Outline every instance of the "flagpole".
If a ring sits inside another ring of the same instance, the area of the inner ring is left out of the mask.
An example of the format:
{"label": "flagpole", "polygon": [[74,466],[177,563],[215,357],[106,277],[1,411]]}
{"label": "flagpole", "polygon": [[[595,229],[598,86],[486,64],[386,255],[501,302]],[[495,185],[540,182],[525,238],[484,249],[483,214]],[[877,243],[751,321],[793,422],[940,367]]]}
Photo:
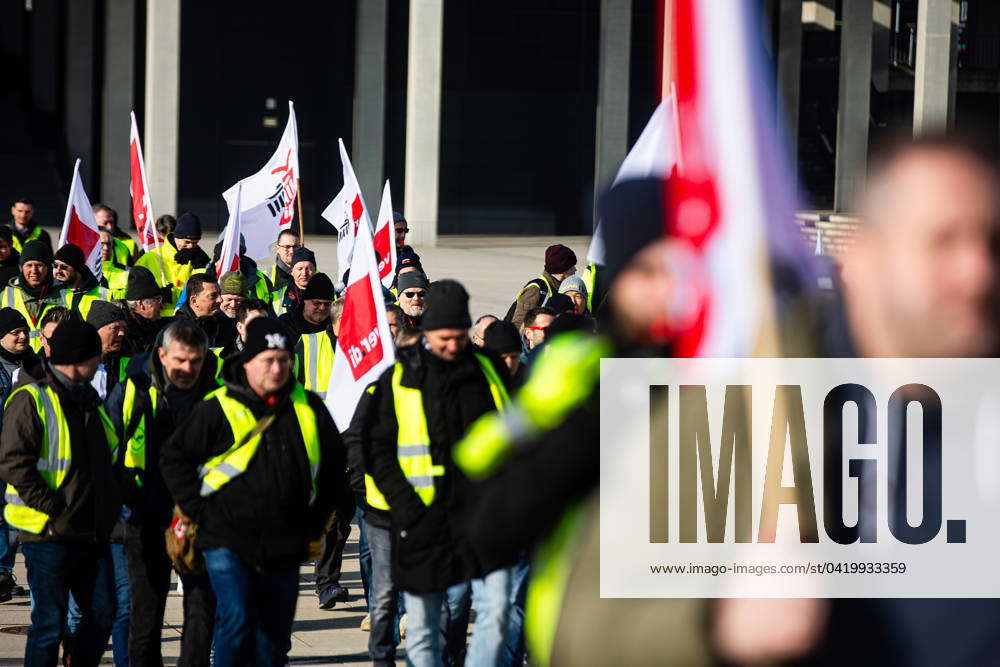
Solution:
{"label": "flagpole", "polygon": [[299,222],[299,230],[300,242],[303,246],[305,244],[303,219],[301,197],[301,190],[300,179],[296,176],[296,185],[297,189],[296,194]]}

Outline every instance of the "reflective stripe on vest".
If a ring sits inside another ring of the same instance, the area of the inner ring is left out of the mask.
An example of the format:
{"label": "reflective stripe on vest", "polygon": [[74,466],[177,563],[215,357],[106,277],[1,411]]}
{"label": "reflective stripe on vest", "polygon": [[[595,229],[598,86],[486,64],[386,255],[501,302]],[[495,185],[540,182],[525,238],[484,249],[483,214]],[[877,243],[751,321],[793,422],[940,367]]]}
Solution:
{"label": "reflective stripe on vest", "polygon": [[325,399],[332,373],[335,350],[332,342],[326,331],[302,336],[303,349],[302,354],[302,366],[305,372],[303,386]]}
{"label": "reflective stripe on vest", "polygon": [[273,298],[272,304],[273,310],[276,316],[280,316],[288,311],[285,305],[285,298],[288,288],[288,284],[279,290],[277,290]]}
{"label": "reflective stripe on vest", "polygon": [[[72,463],[71,439],[67,423],[57,393],[50,387],[34,383],[21,386],[8,397],[8,403],[18,393],[23,391],[32,395],[44,435],[41,442],[36,467],[42,479],[53,490],[59,489],[65,480]],[[3,512],[7,522],[20,529],[39,535],[44,529],[50,518],[45,513],[27,506],[20,498],[16,488],[11,484],[7,484],[5,494],[6,506]],[[117,461],[118,440],[111,423],[103,407],[99,407],[98,411],[112,458],[112,465]]]}
{"label": "reflective stripe on vest", "polygon": [[582,506],[578,504],[568,509],[551,535],[537,550],[531,564],[531,575],[525,600],[525,638],[529,646],[532,664],[551,665],[552,650],[571,566],[569,555],[574,552],[583,526]]}
{"label": "reflective stripe on vest", "polygon": [[[409,482],[426,505],[430,505],[434,499],[435,494],[434,477],[445,475],[445,466],[433,464],[430,448],[430,439],[420,390],[406,387],[401,384],[403,365],[397,361],[394,367],[391,384],[397,425],[397,455],[400,467]],[[505,387],[488,358],[476,352],[475,357],[488,383],[490,392],[498,411],[503,411],[509,400]],[[365,474],[366,502],[375,509],[389,510],[390,506],[370,475]]]}
{"label": "reflective stripe on vest", "polygon": [[[258,421],[252,410],[240,401],[229,396],[225,386],[210,393],[204,400],[217,400],[232,430],[233,444],[227,451],[212,458],[199,468],[199,475],[202,479],[201,496],[206,497],[216,492],[226,484],[246,471],[258,448],[262,437],[259,433],[241,445],[238,444],[255,428]],[[296,384],[290,395],[309,463],[311,479],[310,506],[315,500],[318,488],[318,476],[320,461],[320,443],[316,423],[316,416],[309,404],[305,390],[300,384]]]}
{"label": "reflective stripe on vest", "polygon": [[454,462],[473,480],[480,480],[490,475],[519,443],[538,437],[564,421],[568,413],[590,396],[599,378],[601,357],[611,354],[610,344],[604,338],[580,333],[567,333],[556,337],[546,345],[546,351],[537,361],[527,382],[518,392],[513,403],[500,413],[489,413],[476,420],[452,450]]}

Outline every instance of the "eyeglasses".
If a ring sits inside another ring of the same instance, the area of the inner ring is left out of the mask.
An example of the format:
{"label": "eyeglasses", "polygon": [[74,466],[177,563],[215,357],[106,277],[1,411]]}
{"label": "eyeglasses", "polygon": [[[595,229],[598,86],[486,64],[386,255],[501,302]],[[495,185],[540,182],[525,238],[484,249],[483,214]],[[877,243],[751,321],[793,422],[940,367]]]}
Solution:
{"label": "eyeglasses", "polygon": [[402,297],[403,296],[409,299],[421,298],[425,298],[426,292],[424,291],[407,291],[402,293]]}
{"label": "eyeglasses", "polygon": [[293,250],[297,249],[302,246],[298,245],[277,245],[277,248],[284,250]]}

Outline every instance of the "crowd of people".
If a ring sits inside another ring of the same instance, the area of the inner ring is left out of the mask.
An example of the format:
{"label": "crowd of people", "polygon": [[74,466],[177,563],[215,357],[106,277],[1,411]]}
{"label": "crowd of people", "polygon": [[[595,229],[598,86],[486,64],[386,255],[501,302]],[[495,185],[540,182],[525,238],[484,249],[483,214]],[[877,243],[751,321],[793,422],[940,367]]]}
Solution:
{"label": "crowd of people", "polygon": [[[284,665],[288,660],[301,563],[314,561],[317,604],[327,610],[350,598],[340,571],[352,522],[360,528],[359,556],[371,661],[394,665],[403,635],[409,665],[625,664],[705,664],[795,660],[819,664],[900,662],[931,665],[991,660],[1000,606],[989,600],[601,600],[598,548],[599,375],[601,358],[670,356],[670,330],[663,326],[665,306],[683,289],[672,272],[662,180],[644,179],[617,184],[601,201],[601,220],[629,232],[606,237],[605,262],[581,268],[573,251],[559,244],[546,248],[540,273],[515,293],[507,313],[471,317],[467,290],[455,280],[431,280],[406,238],[408,222],[395,215],[399,267],[394,286],[382,293],[397,359],[363,394],[348,428],[338,431],[326,406],[343,308],[343,283],[318,270],[317,257],[292,229],[280,233],[269,270],[241,254],[238,270],[216,275],[221,248],[203,251],[201,222],[192,212],[156,221],[165,244],[145,253],[119,228],[115,211],[98,204],[103,263],[100,281],[86,266],[81,249],[69,244],[56,248],[33,220],[30,200],[15,201],[10,225],[0,228],[0,397],[3,401],[0,465],[6,504],[0,528],[0,602],[21,593],[13,574],[14,552],[23,551],[33,610],[24,663],[54,666],[62,655],[73,666],[99,663],[110,638],[116,664],[160,665],[164,609],[175,570],[184,594],[180,665]],[[813,356],[984,356],[997,352],[998,240],[1000,221],[996,170],[972,148],[931,140],[897,147],[875,165],[861,210],[865,221],[831,291],[803,290],[809,302],[778,310],[784,334]]]}

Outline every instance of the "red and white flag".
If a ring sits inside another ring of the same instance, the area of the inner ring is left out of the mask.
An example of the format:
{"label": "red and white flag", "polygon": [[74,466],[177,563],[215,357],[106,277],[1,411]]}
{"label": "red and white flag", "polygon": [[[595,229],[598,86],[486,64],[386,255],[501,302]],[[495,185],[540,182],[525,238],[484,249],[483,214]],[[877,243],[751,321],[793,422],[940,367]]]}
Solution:
{"label": "red and white flag", "polygon": [[395,362],[395,350],[389,327],[369,227],[359,224],[354,246],[354,259],[349,271],[340,328],[329,387],[326,396],[326,403],[338,428],[343,431],[349,426],[357,405],[366,387],[374,381]]}
{"label": "red and white flag", "polygon": [[397,266],[397,253],[395,239],[395,229],[393,221],[393,211],[389,181],[387,180],[384,187],[381,203],[375,227],[373,244],[378,262],[379,276],[383,284],[387,289],[391,288],[394,279]]}
{"label": "red and white flag", "polygon": [[84,189],[79,170],[81,160],[77,159],[75,165],[63,226],[59,239],[58,248],[68,244],[74,244],[82,250],[87,265],[98,280],[102,275],[100,233],[89,199]]}
{"label": "red and white flag", "polygon": [[154,217],[144,165],[143,155],[135,115],[131,111],[130,144],[130,191],[132,206],[132,218],[138,234],[139,241],[144,251],[148,251],[160,245],[162,241],[157,233],[154,222]]}
{"label": "red and white flag", "polygon": [[338,280],[351,265],[358,228],[361,221],[365,221],[371,234],[372,229],[371,220],[352,165],[342,139],[338,139],[342,163],[344,185],[321,215],[337,229],[338,235],[337,255],[338,259]]}
{"label": "red and white flag", "polygon": [[223,233],[223,243],[219,260],[216,266],[217,274],[217,279],[221,279],[222,275],[228,272],[239,270],[239,253],[242,215],[240,209],[242,194],[242,185],[238,183],[235,203],[231,211],[227,225]]}
{"label": "red and white flag", "polygon": [[289,101],[289,117],[276,151],[261,170],[235,184],[223,193],[230,215],[234,209],[239,184],[242,184],[241,220],[243,233],[246,244],[246,255],[254,259],[261,259],[270,255],[271,247],[281,231],[289,228],[294,219],[298,189],[299,169],[297,125],[293,102]]}

